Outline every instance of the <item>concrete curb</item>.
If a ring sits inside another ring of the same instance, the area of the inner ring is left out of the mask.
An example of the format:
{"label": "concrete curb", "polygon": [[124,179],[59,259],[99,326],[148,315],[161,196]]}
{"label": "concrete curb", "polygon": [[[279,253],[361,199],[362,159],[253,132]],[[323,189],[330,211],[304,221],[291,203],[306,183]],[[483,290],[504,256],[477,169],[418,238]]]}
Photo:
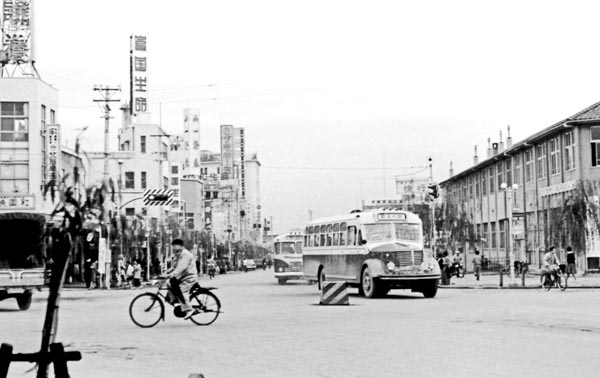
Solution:
{"label": "concrete curb", "polygon": [[[520,286],[511,287],[503,286],[505,287],[493,286],[444,286],[440,285],[439,289],[451,289],[457,290],[466,289],[473,290],[471,289],[478,290],[484,289],[487,290],[527,290],[538,289],[538,290],[542,289],[542,286],[524,286],[526,287]],[[600,289],[600,286],[568,286],[566,290],[573,289]],[[558,289],[552,288],[556,291]]]}

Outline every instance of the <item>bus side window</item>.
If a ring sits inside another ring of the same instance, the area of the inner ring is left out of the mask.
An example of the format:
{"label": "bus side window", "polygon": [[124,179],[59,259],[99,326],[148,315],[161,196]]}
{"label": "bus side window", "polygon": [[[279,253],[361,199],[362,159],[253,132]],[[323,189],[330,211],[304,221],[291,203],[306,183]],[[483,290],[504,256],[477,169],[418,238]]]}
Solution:
{"label": "bus side window", "polygon": [[339,237],[339,244],[340,246],[344,246],[345,245],[346,227],[346,223],[344,222],[340,224],[340,227],[339,232],[340,230]]}
{"label": "bus side window", "polygon": [[339,245],[338,241],[338,237],[339,233],[338,232],[334,232],[336,233],[333,233],[333,246],[337,246]]}
{"label": "bus side window", "polygon": [[318,247],[319,245],[319,234],[317,233],[315,234],[314,235],[314,247]]}
{"label": "bus side window", "polygon": [[324,225],[323,224],[320,228],[320,246],[322,246],[322,247],[326,246],[326,226]]}
{"label": "bus side window", "polygon": [[326,229],[327,231],[327,246],[332,246],[332,226],[333,225],[329,224]]}
{"label": "bus side window", "polygon": [[348,238],[347,236],[348,243],[346,243],[350,246],[356,245],[355,240],[356,242],[356,227],[354,226],[349,226],[348,229]]}

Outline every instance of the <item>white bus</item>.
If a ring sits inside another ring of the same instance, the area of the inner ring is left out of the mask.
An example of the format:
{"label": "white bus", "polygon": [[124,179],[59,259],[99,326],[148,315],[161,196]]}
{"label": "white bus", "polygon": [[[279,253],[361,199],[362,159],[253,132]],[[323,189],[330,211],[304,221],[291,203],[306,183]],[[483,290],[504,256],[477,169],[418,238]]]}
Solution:
{"label": "white bus", "polygon": [[303,279],[302,255],[302,247],[304,235],[301,230],[293,230],[288,233],[277,236],[274,240],[274,254],[273,258],[274,268],[274,275],[280,285],[285,285],[288,280],[299,280]]}
{"label": "white bus", "polygon": [[305,279],[319,281],[319,290],[323,281],[345,281],[349,286],[358,287],[360,293],[370,298],[384,296],[392,289],[410,289],[415,292],[421,292],[427,299],[436,296],[440,275],[440,269],[431,251],[423,248],[422,222],[418,216],[410,212],[388,209],[363,211],[355,210],[349,214],[311,221],[306,227],[303,253],[304,271]]}

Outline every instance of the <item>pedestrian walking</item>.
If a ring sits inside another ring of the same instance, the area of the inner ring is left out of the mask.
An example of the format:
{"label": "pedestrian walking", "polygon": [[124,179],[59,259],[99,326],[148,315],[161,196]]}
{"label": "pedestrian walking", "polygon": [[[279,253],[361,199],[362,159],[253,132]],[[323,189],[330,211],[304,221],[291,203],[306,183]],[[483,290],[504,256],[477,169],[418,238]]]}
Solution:
{"label": "pedestrian walking", "polygon": [[212,256],[213,255],[209,255],[207,261],[207,269],[209,276],[210,279],[213,279],[215,276],[216,267],[216,263]]}
{"label": "pedestrian walking", "polygon": [[480,279],[482,264],[482,258],[480,255],[479,257],[480,251],[476,249],[474,253],[475,253],[475,255],[473,259],[474,270],[474,274],[478,282]]}
{"label": "pedestrian walking", "polygon": [[135,288],[139,288],[141,285],[142,274],[142,270],[141,266],[137,260],[134,260],[133,269],[133,284]]}
{"label": "pedestrian walking", "polygon": [[116,271],[117,277],[117,281],[118,287],[123,287],[125,283],[125,277],[126,269],[124,261],[123,255],[119,255],[119,257],[117,263],[117,273]]}
{"label": "pedestrian walking", "polygon": [[89,258],[85,260],[84,267],[84,278],[87,290],[91,290],[92,288],[92,265],[91,258]]}
{"label": "pedestrian walking", "polygon": [[567,280],[569,276],[571,274],[576,281],[576,256],[571,246],[568,246],[566,250],[567,254],[566,261],[567,259],[566,275]]}
{"label": "pedestrian walking", "polygon": [[96,287],[100,287],[98,283],[99,277],[98,267],[98,263],[97,260],[94,260],[91,265],[91,285],[89,289],[95,289]]}

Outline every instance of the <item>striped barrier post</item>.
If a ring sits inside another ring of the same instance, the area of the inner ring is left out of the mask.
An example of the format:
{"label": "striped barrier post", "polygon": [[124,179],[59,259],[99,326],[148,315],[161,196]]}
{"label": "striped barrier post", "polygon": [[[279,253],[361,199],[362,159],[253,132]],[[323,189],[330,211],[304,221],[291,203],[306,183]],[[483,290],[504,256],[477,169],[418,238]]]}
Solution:
{"label": "striped barrier post", "polygon": [[349,305],[348,295],[345,282],[328,282],[326,281],[322,283],[322,292],[321,299],[319,305]]}

